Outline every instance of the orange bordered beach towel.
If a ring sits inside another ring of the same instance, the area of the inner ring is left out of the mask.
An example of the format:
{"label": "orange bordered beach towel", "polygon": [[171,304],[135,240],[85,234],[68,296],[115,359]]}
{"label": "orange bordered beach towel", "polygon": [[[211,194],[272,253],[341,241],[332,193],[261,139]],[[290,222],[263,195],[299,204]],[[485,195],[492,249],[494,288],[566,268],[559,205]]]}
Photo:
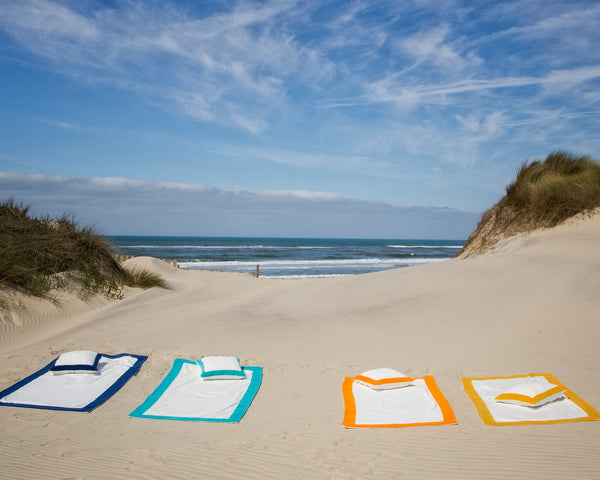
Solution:
{"label": "orange bordered beach towel", "polygon": [[411,379],[410,385],[400,388],[382,389],[373,389],[361,382],[359,377],[345,377],[342,388],[345,407],[343,422],[344,427],[356,428],[402,427],[451,424],[457,423],[453,412],[449,404],[437,386],[432,376]]}

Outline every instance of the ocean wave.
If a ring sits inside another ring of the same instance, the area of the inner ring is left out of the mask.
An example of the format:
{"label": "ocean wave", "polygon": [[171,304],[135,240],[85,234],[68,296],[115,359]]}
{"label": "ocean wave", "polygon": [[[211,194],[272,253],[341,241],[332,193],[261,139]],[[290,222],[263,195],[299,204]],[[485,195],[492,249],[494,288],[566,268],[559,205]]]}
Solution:
{"label": "ocean wave", "polygon": [[459,249],[463,248],[463,245],[387,245],[388,248],[395,248],[410,249],[415,248],[436,249],[440,249],[444,248],[453,249]]}
{"label": "ocean wave", "polygon": [[255,249],[259,250],[263,249],[270,250],[302,250],[325,249],[332,249],[337,247],[323,246],[281,246],[259,245],[232,245],[228,246],[218,245],[127,245],[123,247],[130,249],[150,249],[173,250],[183,249],[198,250],[225,250],[248,249]]}
{"label": "ocean wave", "polygon": [[228,269],[243,268],[255,268],[257,264],[262,269],[282,269],[291,270],[295,269],[324,268],[357,268],[390,266],[399,265],[397,266],[432,263],[447,260],[447,258],[421,258],[386,259],[376,258],[346,259],[340,260],[325,259],[323,260],[278,260],[256,261],[240,261],[236,260],[228,261],[189,261],[179,262],[179,266],[183,268],[196,269],[213,269],[224,268]]}
{"label": "ocean wave", "polygon": [[333,278],[350,276],[353,274],[297,274],[293,275],[273,275],[265,276],[262,278],[273,279],[282,279],[286,280],[301,279],[327,278]]}

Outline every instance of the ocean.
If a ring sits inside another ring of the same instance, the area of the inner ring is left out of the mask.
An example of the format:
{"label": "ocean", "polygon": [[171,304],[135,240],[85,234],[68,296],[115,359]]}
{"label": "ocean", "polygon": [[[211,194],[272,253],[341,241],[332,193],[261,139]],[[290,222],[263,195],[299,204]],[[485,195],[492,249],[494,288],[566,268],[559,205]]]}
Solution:
{"label": "ocean", "polygon": [[181,268],[255,273],[258,264],[261,277],[285,279],[331,277],[360,274],[442,261],[452,258],[462,247],[465,240],[331,239],[211,237],[148,236],[112,236],[108,238],[123,255],[146,256],[176,260]]}

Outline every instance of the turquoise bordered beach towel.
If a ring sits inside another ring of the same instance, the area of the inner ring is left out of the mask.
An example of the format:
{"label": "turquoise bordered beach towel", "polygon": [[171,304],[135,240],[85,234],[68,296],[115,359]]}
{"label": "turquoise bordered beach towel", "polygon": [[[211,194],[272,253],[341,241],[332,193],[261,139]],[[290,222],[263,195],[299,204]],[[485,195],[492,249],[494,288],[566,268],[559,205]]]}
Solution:
{"label": "turquoise bordered beach towel", "polygon": [[243,367],[247,378],[231,380],[203,380],[198,373],[200,368],[196,362],[180,358],[176,358],[168,374],[148,398],[128,416],[130,417],[172,420],[222,422],[239,422],[246,412],[258,391],[262,381],[262,368],[257,366]]}

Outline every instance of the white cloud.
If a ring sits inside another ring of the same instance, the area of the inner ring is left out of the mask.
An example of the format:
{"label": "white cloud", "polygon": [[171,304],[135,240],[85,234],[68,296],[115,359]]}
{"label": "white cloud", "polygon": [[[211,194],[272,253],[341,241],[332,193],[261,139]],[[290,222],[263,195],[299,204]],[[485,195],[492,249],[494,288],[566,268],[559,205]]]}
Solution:
{"label": "white cloud", "polygon": [[397,41],[399,46],[405,53],[414,58],[416,62],[420,63],[429,62],[442,68],[447,71],[455,71],[464,69],[468,66],[478,65],[482,62],[478,57],[471,53],[463,56],[458,50],[457,45],[458,42],[447,40],[451,29],[446,25],[442,25],[432,30],[423,31]]}
{"label": "white cloud", "polygon": [[436,97],[444,97],[485,91],[533,86],[542,86],[552,93],[569,89],[577,85],[600,77],[600,65],[598,66],[577,68],[566,70],[557,70],[540,77],[509,77],[490,79],[466,79],[446,84],[434,84],[414,86],[406,86],[394,75],[382,79],[372,83],[369,87],[368,100],[373,102],[392,103],[402,105],[434,102]]}
{"label": "white cloud", "polygon": [[586,82],[600,78],[600,65],[594,65],[594,66],[552,71],[543,79],[542,83],[549,93],[554,94],[568,90]]}
{"label": "white cloud", "polygon": [[258,193],[267,197],[285,197],[306,200],[320,200],[325,201],[342,200],[341,196],[335,193],[297,190],[266,190]]}
{"label": "white cloud", "polygon": [[10,172],[0,172],[0,180],[7,188],[7,192],[13,190],[13,186],[28,188],[32,185],[40,183],[49,184],[54,184],[71,181],[71,177],[63,175],[26,174],[22,174]]}
{"label": "white cloud", "polygon": [[[508,28],[481,38],[480,41],[499,41],[502,37],[517,38],[524,40],[547,38],[553,38],[561,42],[574,43],[579,45],[589,36],[581,34],[584,32],[598,34],[597,26],[600,15],[600,5],[595,5],[590,8],[577,8],[556,14],[546,16],[545,9],[540,9],[536,14],[544,17],[536,21],[522,25],[512,26]],[[526,22],[529,16],[520,17]],[[523,2],[518,8],[529,2]],[[516,12],[510,12],[512,16]]]}
{"label": "white cloud", "polygon": [[[27,42],[31,39],[28,34],[39,40],[44,37],[85,41],[93,41],[99,38],[100,32],[93,21],[59,4],[50,1],[38,0],[25,0],[17,2],[4,2],[0,9],[0,15],[8,21],[4,24],[15,36],[19,36],[23,41]],[[47,45],[41,43],[36,47],[43,48]]]}

